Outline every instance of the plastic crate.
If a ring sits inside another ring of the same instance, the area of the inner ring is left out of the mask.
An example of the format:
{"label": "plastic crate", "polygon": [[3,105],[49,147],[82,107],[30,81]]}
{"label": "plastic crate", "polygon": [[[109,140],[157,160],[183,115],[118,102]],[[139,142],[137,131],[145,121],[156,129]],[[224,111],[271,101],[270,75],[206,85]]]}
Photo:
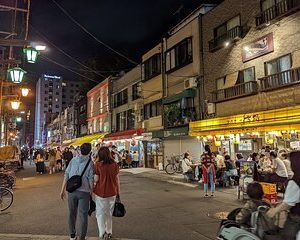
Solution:
{"label": "plastic crate", "polygon": [[276,184],[268,183],[260,182],[262,183],[260,183],[263,189],[264,194],[270,195],[271,194],[276,194],[277,196],[277,189]]}

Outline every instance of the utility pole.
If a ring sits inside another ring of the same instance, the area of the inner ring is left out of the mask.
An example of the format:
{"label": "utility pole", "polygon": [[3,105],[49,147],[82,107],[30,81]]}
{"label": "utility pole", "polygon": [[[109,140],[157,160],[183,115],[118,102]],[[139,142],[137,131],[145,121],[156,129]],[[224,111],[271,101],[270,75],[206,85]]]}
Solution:
{"label": "utility pole", "polygon": [[[1,19],[5,20],[1,26],[4,29],[0,29],[0,52],[1,50],[0,59],[0,131],[0,143],[7,143],[7,136],[3,136],[2,127],[3,123],[5,126],[5,118],[3,112],[3,104],[4,88],[10,88],[11,92],[13,92],[15,88],[14,85],[6,85],[7,81],[7,71],[10,67],[14,67],[19,65],[21,61],[16,59],[15,48],[21,49],[27,45],[28,31],[30,12],[30,0],[10,0],[0,4],[0,11]],[[25,21],[21,20],[19,19],[25,19]]]}

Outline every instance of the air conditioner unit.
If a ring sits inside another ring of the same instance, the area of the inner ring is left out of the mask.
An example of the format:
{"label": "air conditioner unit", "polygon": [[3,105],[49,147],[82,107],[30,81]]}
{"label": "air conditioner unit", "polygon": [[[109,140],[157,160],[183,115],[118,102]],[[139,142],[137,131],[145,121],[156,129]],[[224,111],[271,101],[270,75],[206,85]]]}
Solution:
{"label": "air conditioner unit", "polygon": [[192,77],[187,79],[184,81],[184,89],[188,89],[197,87],[197,79],[196,77]]}
{"label": "air conditioner unit", "polygon": [[215,114],[215,103],[207,103],[207,108],[208,114]]}

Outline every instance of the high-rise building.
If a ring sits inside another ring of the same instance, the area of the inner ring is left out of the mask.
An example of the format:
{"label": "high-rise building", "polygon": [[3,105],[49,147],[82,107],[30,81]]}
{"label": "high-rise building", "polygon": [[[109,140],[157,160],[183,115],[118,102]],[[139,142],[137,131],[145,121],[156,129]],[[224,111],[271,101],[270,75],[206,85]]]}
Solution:
{"label": "high-rise building", "polygon": [[84,83],[79,81],[66,81],[60,76],[51,75],[43,74],[39,79],[36,86],[36,98],[35,121],[35,145],[38,146],[44,144],[46,141],[46,125],[58,114],[64,109],[73,103],[74,97],[78,92],[84,88]]}

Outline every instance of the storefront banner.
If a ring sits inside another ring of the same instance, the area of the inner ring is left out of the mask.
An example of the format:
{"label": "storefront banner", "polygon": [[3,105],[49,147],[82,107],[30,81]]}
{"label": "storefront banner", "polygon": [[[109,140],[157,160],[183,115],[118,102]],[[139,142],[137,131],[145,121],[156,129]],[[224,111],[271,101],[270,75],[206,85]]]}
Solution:
{"label": "storefront banner", "polygon": [[164,138],[172,137],[187,136],[188,134],[188,127],[184,127],[180,128],[176,128],[168,130],[165,130],[164,133]]}
{"label": "storefront banner", "polygon": [[190,128],[190,136],[198,136],[213,135],[222,132],[221,134],[233,133],[236,129],[238,134],[239,131],[273,131],[277,129],[280,130],[298,130],[300,123],[300,105],[295,107],[291,107],[261,112],[250,113],[218,118],[211,119],[199,121],[191,122],[189,126]]}

